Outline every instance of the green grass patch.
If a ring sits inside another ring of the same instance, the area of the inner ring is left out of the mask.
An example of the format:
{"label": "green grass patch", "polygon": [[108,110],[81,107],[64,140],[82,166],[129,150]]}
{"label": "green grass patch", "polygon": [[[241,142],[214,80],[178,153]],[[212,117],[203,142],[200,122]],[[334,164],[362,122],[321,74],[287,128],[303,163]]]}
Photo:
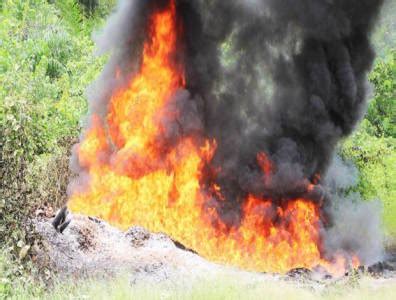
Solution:
{"label": "green grass patch", "polygon": [[20,289],[12,298],[17,299],[72,299],[144,299],[243,299],[297,299],[306,300],[321,299],[325,300],[329,299],[393,299],[396,292],[396,281],[380,284],[369,278],[351,279],[343,282],[330,284],[325,288],[309,284],[303,285],[282,281],[270,281],[260,280],[252,281],[246,278],[231,278],[225,274],[215,278],[208,278],[182,286],[175,283],[166,282],[149,284],[145,283],[131,284],[127,277],[121,277],[116,279],[75,281],[65,281],[38,293]]}

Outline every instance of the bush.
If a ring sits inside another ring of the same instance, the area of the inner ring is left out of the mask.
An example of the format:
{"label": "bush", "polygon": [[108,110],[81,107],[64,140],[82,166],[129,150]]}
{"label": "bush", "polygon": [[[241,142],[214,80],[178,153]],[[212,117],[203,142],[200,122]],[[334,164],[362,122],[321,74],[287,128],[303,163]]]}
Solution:
{"label": "bush", "polygon": [[396,240],[396,221],[395,217],[396,213],[396,137],[396,48],[387,52],[377,59],[374,69],[370,74],[369,78],[374,87],[374,96],[369,105],[367,113],[357,132],[345,141],[341,148],[341,153],[344,159],[353,161],[359,169],[359,181],[358,185],[355,189],[367,200],[375,198],[379,198],[382,202],[384,207],[384,226],[388,236]]}
{"label": "bush", "polygon": [[358,131],[350,138],[346,140],[341,149],[341,153],[344,159],[351,160],[355,163],[359,170],[359,182],[355,190],[361,194],[363,198],[368,200],[378,198],[381,200],[384,206],[384,223],[385,229],[389,236],[396,236],[396,168],[396,139],[389,137],[377,137],[369,134],[376,131],[368,120],[364,120]]}
{"label": "bush", "polygon": [[371,81],[375,87],[375,91],[374,98],[370,104],[369,107],[366,118],[370,122],[374,129],[374,134],[379,137],[382,136],[396,138],[396,49],[393,49],[386,58],[379,60],[370,76]]}
{"label": "bush", "polygon": [[[65,202],[65,192],[69,174],[68,163],[71,147],[75,142],[80,130],[80,120],[87,107],[84,92],[85,88],[97,75],[102,68],[105,58],[93,57],[93,44],[89,34],[97,20],[87,20],[82,14],[79,18],[83,21],[79,24],[81,30],[76,31],[72,30],[68,19],[64,17],[59,7],[44,0],[6,0],[1,2],[0,51],[0,135],[0,248],[12,261],[19,262],[9,273],[16,277],[32,271],[29,263],[29,255],[37,242],[34,232],[28,222],[28,218],[36,208],[46,202],[56,208]],[[71,1],[55,1],[66,5]],[[0,286],[4,290],[7,286]]]}

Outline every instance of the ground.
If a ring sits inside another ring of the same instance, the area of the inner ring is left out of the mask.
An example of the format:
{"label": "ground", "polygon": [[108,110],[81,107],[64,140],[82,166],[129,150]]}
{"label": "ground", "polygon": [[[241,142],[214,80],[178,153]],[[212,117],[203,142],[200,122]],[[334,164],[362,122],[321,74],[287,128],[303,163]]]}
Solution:
{"label": "ground", "polygon": [[[56,232],[47,218],[36,219],[35,223],[38,231],[44,239],[44,246],[37,258],[39,262],[47,264],[58,274],[53,285],[40,297],[46,299],[197,299],[356,299],[368,298],[383,299],[393,299],[396,292],[396,273],[389,271],[374,274],[366,272],[352,272],[341,278],[325,278],[320,274],[311,273],[305,270],[291,272],[285,275],[249,272],[209,262],[172,240],[164,234],[153,234],[140,227],[133,227],[123,232],[98,219],[79,215],[75,215],[71,224],[62,234]],[[27,293],[21,292],[17,298],[30,298],[29,290]]]}

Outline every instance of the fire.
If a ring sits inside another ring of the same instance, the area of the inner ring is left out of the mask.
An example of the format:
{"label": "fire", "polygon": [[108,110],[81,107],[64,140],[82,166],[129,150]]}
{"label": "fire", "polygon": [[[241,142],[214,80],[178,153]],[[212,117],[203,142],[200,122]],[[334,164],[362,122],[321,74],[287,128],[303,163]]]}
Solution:
{"label": "fire", "polygon": [[[223,195],[220,186],[215,183],[203,185],[204,167],[209,164],[216,150],[216,141],[185,136],[170,148],[161,144],[158,138],[164,131],[157,119],[165,113],[162,109],[167,105],[174,94],[185,86],[184,66],[174,58],[179,46],[175,0],[170,0],[168,7],[154,12],[150,18],[149,37],[144,45],[140,70],[130,81],[128,85],[115,91],[111,98],[106,118],[102,119],[96,115],[91,116],[91,123],[77,149],[80,164],[88,173],[89,181],[83,189],[74,189],[69,201],[69,206],[72,211],[100,217],[121,228],[125,229],[136,223],[155,232],[164,232],[213,261],[239,266],[250,270],[284,272],[297,267],[313,268],[320,265],[333,273],[343,272],[347,260],[339,256],[334,264],[325,260],[321,253],[321,222],[319,205],[307,199],[300,198],[286,201],[280,206],[270,199],[261,199],[248,194],[242,206],[242,215],[240,223],[231,227],[223,222],[216,209],[216,201],[227,201]],[[264,153],[259,153],[256,160],[263,172],[263,178],[268,177],[274,167]],[[167,118],[174,119],[179,115],[176,110]],[[117,69],[115,76],[119,77],[121,72]]]}

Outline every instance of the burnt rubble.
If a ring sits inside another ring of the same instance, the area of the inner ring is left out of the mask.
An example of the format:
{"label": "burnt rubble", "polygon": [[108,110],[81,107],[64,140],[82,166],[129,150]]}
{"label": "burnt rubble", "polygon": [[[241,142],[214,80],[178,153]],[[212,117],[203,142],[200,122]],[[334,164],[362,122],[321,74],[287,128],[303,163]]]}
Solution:
{"label": "burnt rubble", "polygon": [[375,276],[386,276],[391,275],[392,272],[396,271],[396,261],[386,261],[382,262],[379,262],[372,265],[367,268],[367,271],[370,275]]}
{"label": "burnt rubble", "polygon": [[276,274],[239,271],[235,268],[214,264],[202,258],[192,249],[162,233],[151,233],[145,228],[138,226],[133,226],[124,232],[113,227],[98,218],[74,215],[73,222],[69,222],[68,230],[60,234],[60,224],[64,224],[66,219],[71,220],[71,214],[64,209],[59,212],[55,218],[45,218],[41,217],[34,220],[37,231],[41,236],[45,247],[37,256],[39,264],[44,258],[49,258],[51,267],[56,273],[80,277],[101,276],[107,275],[112,276],[125,272],[130,272],[134,282],[138,280],[152,280],[156,282],[164,280],[173,280],[180,275],[197,277],[207,273],[214,273],[219,271],[248,273],[252,276],[264,276],[274,280],[284,279],[289,282],[298,282],[306,284],[326,284],[330,282],[342,280],[352,276],[369,276],[373,278],[396,278],[396,257],[390,255],[387,260],[368,266],[361,266],[356,269],[351,269],[340,278],[336,278],[320,269],[295,268],[283,275]]}
{"label": "burnt rubble", "polygon": [[66,205],[58,211],[56,215],[52,221],[52,225],[59,233],[63,233],[63,232],[69,225],[71,221],[71,218],[67,219],[69,212]]}
{"label": "burnt rubble", "polygon": [[130,241],[133,246],[138,247],[144,246],[146,240],[147,241],[150,237],[150,233],[144,228],[139,226],[136,226],[132,227],[126,231],[125,235]]}

